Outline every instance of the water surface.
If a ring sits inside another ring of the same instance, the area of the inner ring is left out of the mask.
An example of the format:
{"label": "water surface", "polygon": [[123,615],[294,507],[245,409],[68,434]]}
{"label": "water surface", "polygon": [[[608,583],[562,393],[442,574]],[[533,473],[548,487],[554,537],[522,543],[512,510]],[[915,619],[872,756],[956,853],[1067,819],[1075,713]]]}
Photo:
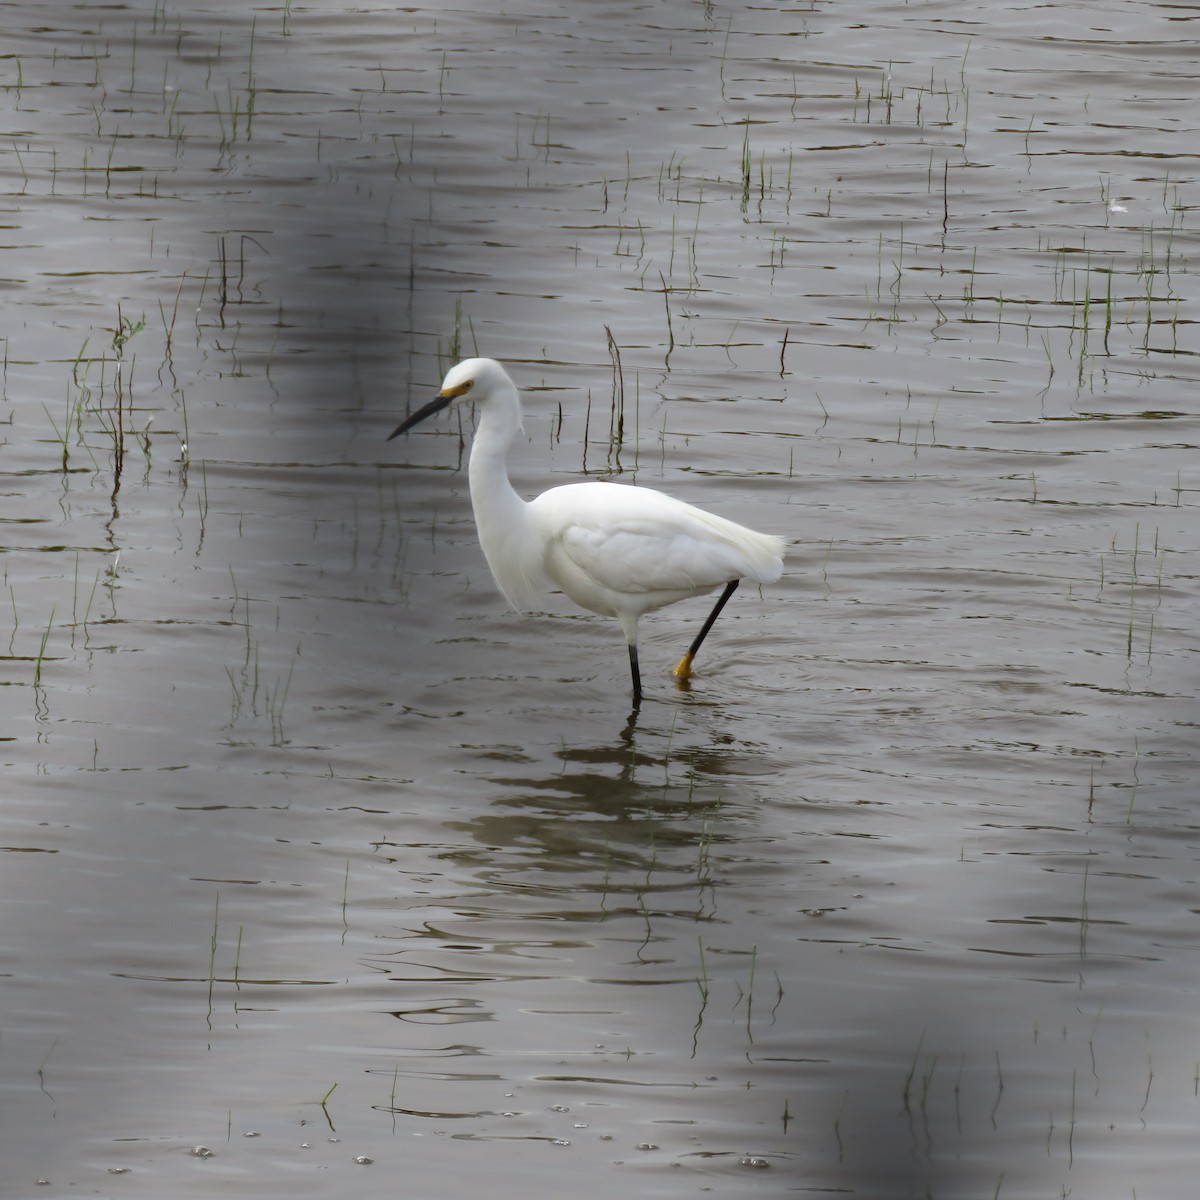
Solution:
{"label": "water surface", "polygon": [[[774,5],[533,3],[442,7],[234,6],[7,4],[0,68],[9,108],[0,148],[4,308],[2,505],[5,602],[0,1178],[11,1196],[497,1194],[978,1196],[1189,1195],[1197,1106],[1197,475],[1195,11],[1159,3]],[[667,675],[705,610],[701,600],[642,622],[647,703],[632,716],[620,633],[556,598],[526,618],[505,611],[474,538],[464,468],[470,417],[383,440],[457,356],[501,357],[526,395],[526,438],[511,459],[519,490],[605,475],[666,490],[788,539],[782,583],[738,592],[683,693]]]}

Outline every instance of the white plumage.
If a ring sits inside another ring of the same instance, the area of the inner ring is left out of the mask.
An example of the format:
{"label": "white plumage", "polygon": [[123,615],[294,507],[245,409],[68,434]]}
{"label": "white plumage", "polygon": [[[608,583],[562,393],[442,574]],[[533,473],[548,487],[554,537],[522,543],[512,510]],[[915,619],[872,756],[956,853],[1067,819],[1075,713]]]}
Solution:
{"label": "white plumage", "polygon": [[642,696],[637,654],[637,622],[641,614],[724,586],[724,591],[694,642],[674,670],[676,677],[690,676],[692,659],[720,610],[743,577],[763,584],[780,579],[784,539],[754,531],[649,488],[593,481],[554,487],[527,503],[518,496],[508,479],[505,459],[512,441],[522,424],[518,390],[502,366],[494,360],[477,358],[463,361],[450,370],[434,400],[408,417],[390,436],[395,437],[441,409],[469,397],[478,408],[478,425],[470,456],[469,477],[473,509],[483,551],[499,588],[516,611],[528,610],[544,592],[556,586],[581,608],[620,620],[629,651],[635,706]]}

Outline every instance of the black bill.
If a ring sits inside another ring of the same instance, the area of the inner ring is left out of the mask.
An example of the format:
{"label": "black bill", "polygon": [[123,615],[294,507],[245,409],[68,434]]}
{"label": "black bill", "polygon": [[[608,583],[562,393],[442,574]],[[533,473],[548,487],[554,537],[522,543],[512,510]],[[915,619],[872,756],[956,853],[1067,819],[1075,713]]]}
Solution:
{"label": "black bill", "polygon": [[386,440],[391,440],[410,429],[430,416],[446,408],[455,397],[452,395],[439,393],[435,398],[424,406],[408,416],[389,436]]}

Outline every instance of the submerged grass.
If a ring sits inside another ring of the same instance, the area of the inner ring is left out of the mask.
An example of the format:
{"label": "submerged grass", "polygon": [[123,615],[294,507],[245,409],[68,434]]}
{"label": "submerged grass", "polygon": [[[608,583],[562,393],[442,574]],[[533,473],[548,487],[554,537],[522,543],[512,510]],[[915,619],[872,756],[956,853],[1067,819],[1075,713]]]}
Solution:
{"label": "submerged grass", "polygon": [[220,890],[215,893],[214,902],[212,927],[210,937],[208,978],[207,1001],[207,1018],[211,1027],[211,1020],[213,1012],[213,998],[216,979],[216,972],[215,967],[218,945]]}
{"label": "submerged grass", "polygon": [[52,606],[45,629],[42,633],[34,665],[33,682],[34,689],[40,689],[42,680],[42,672],[48,643],[53,626],[55,610]]}

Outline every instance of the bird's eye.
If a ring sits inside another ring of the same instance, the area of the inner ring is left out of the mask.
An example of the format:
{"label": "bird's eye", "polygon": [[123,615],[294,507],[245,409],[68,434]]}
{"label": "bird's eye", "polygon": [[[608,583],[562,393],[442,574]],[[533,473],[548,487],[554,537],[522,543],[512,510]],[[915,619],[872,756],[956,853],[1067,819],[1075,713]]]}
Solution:
{"label": "bird's eye", "polygon": [[469,379],[464,382],[461,386],[462,393],[464,393],[470,390],[473,386],[474,380]]}

